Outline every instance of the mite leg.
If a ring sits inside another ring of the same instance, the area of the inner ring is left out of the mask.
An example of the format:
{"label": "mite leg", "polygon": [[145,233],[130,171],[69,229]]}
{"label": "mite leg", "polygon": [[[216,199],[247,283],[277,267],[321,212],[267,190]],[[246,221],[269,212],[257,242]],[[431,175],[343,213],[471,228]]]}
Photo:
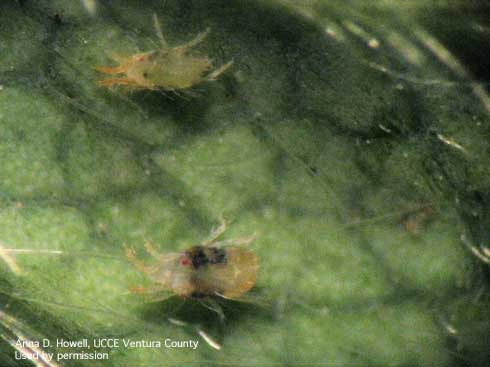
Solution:
{"label": "mite leg", "polygon": [[192,90],[188,89],[178,90],[172,89],[171,92],[180,98],[184,99],[184,100],[188,101],[192,98],[196,98],[201,96],[201,95],[198,90]]}
{"label": "mite leg", "polygon": [[[111,53],[107,56],[119,64],[119,65],[115,67],[97,67],[94,69],[100,72],[113,75],[114,74],[122,74],[126,73],[129,67],[131,66],[132,62],[131,57],[125,57],[115,53]],[[135,57],[141,57],[141,55],[135,55]]]}
{"label": "mite leg", "polygon": [[147,302],[158,302],[163,301],[175,295],[171,294],[168,290],[157,285],[157,286],[144,287],[142,286],[133,286],[129,287],[129,291],[134,294],[144,295]]}
{"label": "mite leg", "polygon": [[[208,345],[217,350],[221,350],[222,346],[213,339],[203,330],[198,326],[197,325],[193,327],[200,337],[201,336]],[[168,318],[168,320],[171,324],[182,327],[186,327],[190,325],[186,322],[178,319],[172,318]]]}
{"label": "mite leg", "polygon": [[125,73],[127,70],[127,65],[120,65],[116,67],[96,67],[95,70],[102,73],[114,75],[112,74],[118,74]]}
{"label": "mite leg", "polygon": [[214,81],[222,74],[233,65],[233,61],[231,61],[227,63],[214,71],[206,77],[206,80],[210,81]]}
{"label": "mite leg", "polygon": [[146,266],[144,262],[136,258],[136,254],[133,248],[131,248],[125,244],[123,245],[125,252],[126,256],[129,262],[137,269],[142,272],[148,272],[149,268]]}
{"label": "mite leg", "polygon": [[157,258],[161,255],[160,254],[153,246],[152,242],[147,240],[144,244],[144,247],[148,254],[156,258]]}
{"label": "mite leg", "polygon": [[220,225],[216,228],[213,229],[210,235],[210,238],[201,245],[205,246],[209,246],[215,243],[220,236],[225,232],[227,228],[227,224],[224,218],[220,217]]}
{"label": "mite leg", "polygon": [[175,89],[171,89],[170,92],[176,95],[176,96],[185,100],[188,101],[189,99],[184,96],[186,95],[183,90],[181,91],[179,91]]}
{"label": "mite leg", "polygon": [[158,18],[156,14],[154,12],[153,17],[154,25],[156,32],[161,44],[162,48],[164,51],[169,49],[168,43],[167,42],[164,37],[161,29],[161,25]]}
{"label": "mite leg", "polygon": [[231,239],[223,241],[221,241],[225,244],[237,245],[242,246],[246,246],[253,242],[256,237],[256,233],[253,233],[253,234],[247,237],[243,237],[239,238]]}
{"label": "mite leg", "polygon": [[[147,253],[154,258],[158,260],[160,260],[160,262],[168,263],[169,259],[169,255],[167,254],[162,254],[157,251],[153,246],[152,242],[147,240],[146,240],[144,244],[144,247]],[[147,266],[146,269],[146,273],[149,275],[153,274],[158,271],[158,268],[154,266]]]}
{"label": "mite leg", "polygon": [[187,96],[190,98],[197,98],[202,96],[202,90],[197,89],[189,90],[191,89],[186,89],[181,91],[182,94]]}
{"label": "mite leg", "polygon": [[185,50],[189,48],[191,48],[203,41],[210,32],[210,28],[208,28],[203,32],[199,33],[194,39],[180,46],[175,47],[175,49],[178,49]]}
{"label": "mite leg", "polygon": [[225,316],[221,306],[219,304],[216,300],[209,298],[205,298],[207,299],[199,300],[199,301],[203,306],[210,310],[214,312],[218,315],[221,322],[225,322]]}
{"label": "mite leg", "polygon": [[149,302],[161,302],[166,300],[172,297],[175,297],[175,295],[165,289],[161,289],[159,290],[151,291],[151,290],[146,294],[145,299]]}
{"label": "mite leg", "polygon": [[127,56],[123,56],[119,54],[112,52],[111,52],[107,54],[109,58],[110,58],[122,66],[124,65],[127,66],[128,64],[128,58]]}
{"label": "mite leg", "polygon": [[260,299],[256,297],[258,296],[252,296],[248,294],[243,294],[238,297],[230,297],[218,292],[213,293],[217,296],[222,298],[226,300],[236,301],[238,302],[245,303],[259,307],[265,307],[263,308],[271,307],[273,302],[269,299]]}
{"label": "mite leg", "polygon": [[157,92],[164,97],[170,99],[170,100],[174,100],[175,99],[171,97],[170,94],[169,94],[165,92],[160,89],[155,89],[156,93]]}

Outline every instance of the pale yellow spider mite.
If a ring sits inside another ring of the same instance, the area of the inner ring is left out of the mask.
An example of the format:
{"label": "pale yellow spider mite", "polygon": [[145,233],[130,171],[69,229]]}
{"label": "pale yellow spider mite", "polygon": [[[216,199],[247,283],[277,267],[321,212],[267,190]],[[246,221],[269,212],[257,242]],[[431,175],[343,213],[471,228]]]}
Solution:
{"label": "pale yellow spider mite", "polygon": [[233,65],[233,60],[212,71],[212,60],[206,56],[194,53],[190,50],[202,41],[209,33],[209,29],[199,34],[190,42],[170,48],[164,37],[157,17],[154,14],[154,25],[162,48],[128,56],[110,56],[120,65],[113,67],[97,67],[96,70],[102,73],[116,75],[117,77],[97,81],[97,85],[108,87],[119,85],[126,87],[128,91],[137,90],[156,90],[173,92],[184,91],[206,81],[213,81]]}
{"label": "pale yellow spider mite", "polygon": [[188,297],[196,299],[207,299],[214,296],[234,300],[241,300],[242,296],[255,286],[258,268],[258,259],[252,250],[245,247],[254,239],[255,235],[246,238],[218,241],[219,237],[223,234],[226,228],[226,224],[223,220],[221,225],[212,232],[210,239],[180,252],[159,254],[148,241],[145,244],[146,251],[155,259],[153,263],[149,265],[136,258],[135,250],[125,246],[126,255],[128,259],[136,268],[144,273],[156,284],[150,288],[135,287],[130,290],[135,293],[146,293],[155,294],[154,300],[165,299],[166,295],[158,299],[159,292],[165,291],[183,297]]}

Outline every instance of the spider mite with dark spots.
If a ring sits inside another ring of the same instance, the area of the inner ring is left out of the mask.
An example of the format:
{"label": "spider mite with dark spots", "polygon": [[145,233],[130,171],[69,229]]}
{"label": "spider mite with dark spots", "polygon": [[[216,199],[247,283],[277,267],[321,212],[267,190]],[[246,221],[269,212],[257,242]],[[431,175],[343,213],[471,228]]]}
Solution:
{"label": "spider mite with dark spots", "polygon": [[[153,301],[162,300],[169,297],[168,293],[200,300],[209,299],[213,297],[220,297],[225,299],[238,300],[254,286],[258,269],[258,260],[255,254],[244,246],[253,241],[254,237],[217,241],[226,229],[226,224],[223,220],[221,225],[211,233],[211,238],[204,242],[181,252],[162,254],[158,253],[149,242],[144,243],[146,250],[156,261],[153,265],[148,265],[136,258],[134,250],[125,246],[126,257],[139,270],[145,273],[156,284],[150,288],[137,287],[130,290],[134,293],[149,293],[153,295]],[[160,295],[167,290],[167,295]],[[220,314],[220,310],[212,309]]]}
{"label": "spider mite with dark spots", "polygon": [[96,81],[98,85],[109,87],[117,85],[126,87],[129,91],[136,90],[155,90],[173,92],[177,94],[183,92],[192,95],[189,89],[205,81],[214,81],[232,65],[231,61],[212,71],[212,61],[208,57],[191,52],[192,48],[201,42],[209,34],[209,29],[199,34],[191,41],[180,46],[170,47],[163,36],[158,19],[154,14],[154,25],[161,44],[161,49],[149,51],[128,56],[111,56],[119,65],[115,67],[97,67],[96,70],[102,73],[114,75],[119,75],[119,77]]}

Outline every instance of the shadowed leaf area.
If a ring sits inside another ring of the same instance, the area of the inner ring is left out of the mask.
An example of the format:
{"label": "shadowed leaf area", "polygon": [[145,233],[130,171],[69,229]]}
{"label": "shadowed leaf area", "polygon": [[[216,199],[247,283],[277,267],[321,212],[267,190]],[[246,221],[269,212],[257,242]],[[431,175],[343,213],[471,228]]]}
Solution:
{"label": "shadowed leaf area", "polygon": [[[33,362],[17,359],[35,349],[14,344],[19,340],[51,340],[51,346],[38,348],[47,353],[109,353],[106,360],[57,360],[58,366],[263,366],[267,365],[364,366],[487,366],[490,336],[488,287],[490,176],[489,109],[483,53],[489,47],[488,11],[477,3],[414,1],[219,1],[191,0],[97,2],[94,15],[80,1],[44,0],[4,1],[0,8],[0,366],[33,366]],[[257,235],[250,247],[261,263],[256,285],[245,302],[218,300],[226,319],[222,320],[201,301],[175,298],[151,303],[127,290],[137,285],[151,286],[151,281],[128,262],[122,245],[131,246],[144,261],[151,261],[143,246],[150,239],[160,253],[180,251],[207,238],[222,216],[230,221],[225,240]],[[191,52],[211,58],[215,69],[233,59],[234,65],[215,80],[192,87],[192,94],[102,87],[95,81],[110,77],[95,70],[99,66],[116,66],[110,55],[127,56],[161,47],[152,18],[156,13],[169,46],[185,44],[209,27],[210,33]],[[198,340],[197,349],[124,347],[121,340]],[[119,338],[119,347],[56,347],[56,339],[75,340]]]}

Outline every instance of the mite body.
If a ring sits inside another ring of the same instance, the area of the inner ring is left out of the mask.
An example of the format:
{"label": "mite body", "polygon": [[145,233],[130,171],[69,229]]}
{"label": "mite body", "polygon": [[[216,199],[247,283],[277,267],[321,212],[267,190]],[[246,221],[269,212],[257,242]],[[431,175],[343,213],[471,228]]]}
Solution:
{"label": "mite body", "polygon": [[137,293],[152,293],[157,294],[162,291],[168,291],[179,296],[200,299],[216,296],[228,299],[238,300],[255,285],[258,266],[258,259],[252,251],[242,246],[251,242],[253,238],[229,240],[217,242],[217,238],[225,231],[226,226],[224,221],[217,230],[213,231],[211,239],[202,244],[194,246],[181,252],[164,254],[157,253],[149,241],[145,243],[145,247],[149,254],[157,260],[154,264],[148,265],[137,259],[134,251],[126,246],[126,254],[130,262],[139,270],[145,273],[156,285],[150,289],[137,288],[132,290]]}
{"label": "mite body", "polygon": [[98,85],[109,87],[117,85],[123,86],[130,90],[158,90],[172,92],[186,91],[194,86],[206,81],[213,81],[233,64],[232,60],[212,72],[212,60],[205,56],[192,53],[191,49],[202,41],[209,34],[209,29],[201,33],[188,43],[174,47],[170,47],[164,37],[157,19],[154,15],[155,28],[162,47],[159,49],[124,57],[115,55],[110,56],[120,65],[113,67],[97,67],[96,70],[105,74],[118,75],[118,77],[96,81]]}

